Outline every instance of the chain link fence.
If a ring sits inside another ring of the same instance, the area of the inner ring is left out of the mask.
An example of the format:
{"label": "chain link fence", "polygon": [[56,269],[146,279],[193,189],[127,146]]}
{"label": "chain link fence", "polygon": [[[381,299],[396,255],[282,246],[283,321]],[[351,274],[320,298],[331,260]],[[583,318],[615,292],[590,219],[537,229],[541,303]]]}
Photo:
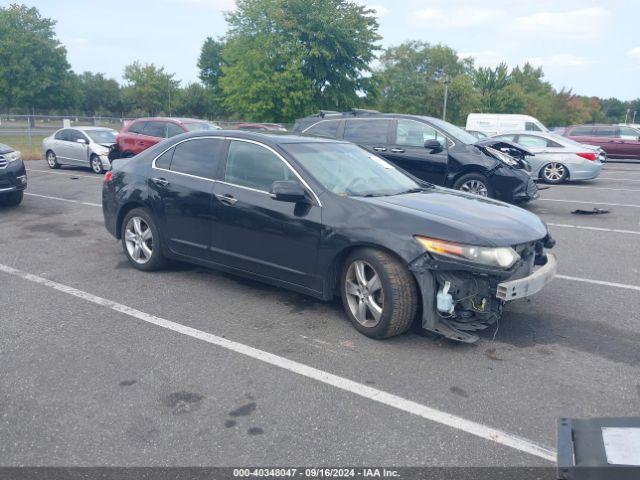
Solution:
{"label": "chain link fence", "polygon": [[[62,128],[70,126],[96,126],[112,128],[121,131],[125,121],[133,120],[133,118],[127,118],[92,116],[94,117],[69,115],[63,116],[33,115],[13,115],[0,113],[0,143],[6,144],[22,152],[23,158],[28,159],[35,159],[41,157],[42,140]],[[218,121],[212,121],[224,129],[236,129],[240,124],[249,122],[240,122]],[[280,124],[290,131],[294,124]]]}

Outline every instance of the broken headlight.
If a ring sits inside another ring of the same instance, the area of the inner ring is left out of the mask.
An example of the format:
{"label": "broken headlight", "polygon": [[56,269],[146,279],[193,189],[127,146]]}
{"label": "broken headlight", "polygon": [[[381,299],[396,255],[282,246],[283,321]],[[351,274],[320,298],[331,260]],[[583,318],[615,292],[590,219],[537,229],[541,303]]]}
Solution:
{"label": "broken headlight", "polygon": [[470,262],[492,267],[496,267],[506,269],[510,268],[520,259],[520,255],[512,248],[508,247],[496,247],[498,248],[476,246],[460,244],[421,236],[415,236],[415,239],[429,252],[441,256]]}
{"label": "broken headlight", "polygon": [[503,163],[509,166],[515,167],[519,166],[518,161],[511,156],[494,148],[490,147],[486,147],[486,150],[490,152],[494,157]]}

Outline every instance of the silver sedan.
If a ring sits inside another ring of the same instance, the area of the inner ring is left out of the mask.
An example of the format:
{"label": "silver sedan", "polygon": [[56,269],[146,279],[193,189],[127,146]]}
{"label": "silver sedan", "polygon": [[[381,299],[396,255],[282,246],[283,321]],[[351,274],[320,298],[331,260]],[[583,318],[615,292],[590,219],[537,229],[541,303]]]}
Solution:
{"label": "silver sedan", "polygon": [[557,184],[566,181],[595,179],[600,174],[606,155],[599,147],[581,144],[552,133],[528,131],[524,132],[510,132],[498,134],[492,137],[517,143],[536,155],[527,157],[527,162],[532,166],[531,177],[552,184]]}
{"label": "silver sedan", "polygon": [[99,127],[72,127],[59,130],[43,140],[42,153],[50,168],[55,169],[63,165],[88,166],[96,173],[101,173],[111,168],[108,156],[110,146],[115,143],[117,131],[109,128]]}

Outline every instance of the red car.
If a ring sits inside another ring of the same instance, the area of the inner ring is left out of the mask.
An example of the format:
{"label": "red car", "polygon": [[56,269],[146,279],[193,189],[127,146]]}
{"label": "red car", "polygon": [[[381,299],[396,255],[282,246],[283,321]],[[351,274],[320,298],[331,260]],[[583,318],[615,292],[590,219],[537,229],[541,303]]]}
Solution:
{"label": "red car", "polygon": [[615,158],[640,159],[640,131],[625,125],[599,125],[581,125],[568,127],[563,133],[564,136],[581,143],[593,145],[601,147],[607,154],[607,156]]}
{"label": "red car", "polygon": [[210,130],[220,130],[218,126],[209,122],[201,120],[184,118],[169,118],[156,117],[152,118],[142,118],[134,120],[125,124],[123,128],[116,138],[116,155],[109,155],[112,157],[129,158],[141,152],[165,139],[187,132]]}

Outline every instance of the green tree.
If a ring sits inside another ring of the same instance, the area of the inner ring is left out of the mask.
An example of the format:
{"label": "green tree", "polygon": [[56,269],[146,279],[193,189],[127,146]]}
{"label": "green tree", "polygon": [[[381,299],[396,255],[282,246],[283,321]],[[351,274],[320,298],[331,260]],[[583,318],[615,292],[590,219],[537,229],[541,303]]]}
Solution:
{"label": "green tree", "polygon": [[70,88],[73,84],[73,75],[66,57],[66,50],[57,39],[54,31],[55,21],[42,17],[36,8],[30,8],[24,5],[13,4],[8,7],[0,7],[0,106],[9,109],[40,109],[63,108],[71,101]]}
{"label": "green tree", "polygon": [[94,115],[99,115],[116,114],[122,110],[122,106],[120,86],[116,80],[107,78],[101,73],[85,72],[78,76],[78,90],[81,98],[80,107],[85,114]]}
{"label": "green tree", "polygon": [[[222,76],[223,52],[225,44],[223,40],[218,40],[208,37],[203,44],[197,65],[200,71],[199,77],[206,88],[206,92],[198,92],[199,96],[206,93],[208,101],[208,111],[211,116],[216,117],[226,116],[224,105],[224,94],[220,85],[220,80]],[[195,89],[192,93],[196,93]]]}
{"label": "green tree", "polygon": [[154,116],[162,114],[171,115],[179,89],[180,82],[174,79],[174,74],[166,73],[163,67],[157,67],[153,64],[142,64],[137,61],[125,67],[123,77],[126,82],[122,92],[123,103],[129,106],[128,111],[133,112],[143,112],[147,115]]}
{"label": "green tree", "polygon": [[200,118],[215,117],[215,99],[210,89],[198,83],[192,83],[180,90],[176,102],[175,111],[177,115]]}
{"label": "green tree", "polygon": [[419,41],[408,41],[396,47],[392,47],[384,51],[380,58],[380,66],[374,75],[377,94],[375,105],[380,110],[402,113],[425,114],[438,117],[442,117],[444,94],[444,76],[449,78],[448,95],[447,119],[455,123],[464,123],[467,113],[478,106],[479,98],[469,75],[473,67],[471,59],[460,59],[454,50],[444,45],[432,45]]}
{"label": "green tree", "polygon": [[246,115],[258,120],[287,121],[319,109],[344,109],[362,103],[362,97],[371,91],[371,82],[367,77],[379,37],[377,33],[378,25],[372,11],[354,2],[345,0],[238,0],[236,11],[226,14],[229,30],[222,53],[222,76],[219,83],[225,95],[226,106],[238,115]]}

